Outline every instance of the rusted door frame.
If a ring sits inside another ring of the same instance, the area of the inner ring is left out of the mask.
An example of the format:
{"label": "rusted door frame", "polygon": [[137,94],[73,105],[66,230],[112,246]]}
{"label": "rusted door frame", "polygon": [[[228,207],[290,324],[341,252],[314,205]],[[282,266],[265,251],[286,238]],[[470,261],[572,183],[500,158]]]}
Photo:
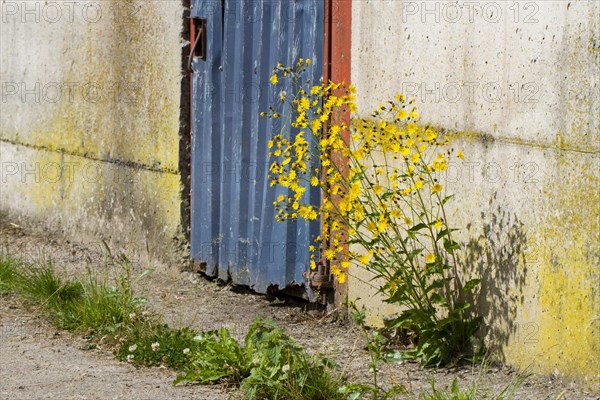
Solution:
{"label": "rusted door frame", "polygon": [[[325,0],[325,19],[324,70],[324,81],[344,82],[350,84],[351,80],[351,28],[352,0]],[[348,286],[347,281],[342,284],[336,281],[334,283],[334,293],[331,306],[339,310],[345,310],[347,300]],[[348,112],[342,116],[342,120],[349,125],[350,119],[350,113]],[[349,132],[345,132],[345,139],[349,141]]]}

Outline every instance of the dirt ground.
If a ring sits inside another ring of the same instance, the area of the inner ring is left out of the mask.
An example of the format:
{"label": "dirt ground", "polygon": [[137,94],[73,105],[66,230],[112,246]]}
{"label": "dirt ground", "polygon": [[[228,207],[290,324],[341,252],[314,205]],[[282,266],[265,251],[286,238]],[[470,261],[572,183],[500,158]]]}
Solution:
{"label": "dirt ground", "polygon": [[[139,368],[117,361],[107,349],[88,349],[85,339],[51,327],[32,310],[26,310],[13,296],[0,297],[0,399],[146,399],[151,400],[184,399],[215,400],[235,398],[235,390],[222,385],[207,386],[193,385],[171,386],[177,372],[164,368]],[[198,330],[207,330],[227,326],[240,339],[256,316],[270,317],[312,353],[322,353],[336,360],[352,381],[368,381],[367,356],[356,327],[341,324],[323,311],[301,303],[253,294],[246,290],[210,281],[192,272],[182,272],[179,266],[169,266],[132,259],[137,272],[149,267],[156,269],[145,281],[145,293],[151,306],[172,326],[191,326]],[[60,271],[68,275],[86,272],[87,259],[92,259],[92,265],[102,265],[102,254],[97,243],[77,243],[37,230],[24,228],[19,221],[0,221],[0,243],[13,254],[35,262],[50,257]],[[599,396],[588,393],[583,385],[559,380],[551,376],[534,376],[525,383],[514,397],[518,400],[532,399],[599,400]],[[432,370],[424,369],[413,363],[383,364],[381,372],[384,384],[403,383],[416,395],[430,386]],[[481,386],[500,389],[516,375],[510,368],[491,368],[480,377]],[[435,370],[437,385],[444,386],[457,376],[463,386],[476,377],[469,367],[456,370]]]}

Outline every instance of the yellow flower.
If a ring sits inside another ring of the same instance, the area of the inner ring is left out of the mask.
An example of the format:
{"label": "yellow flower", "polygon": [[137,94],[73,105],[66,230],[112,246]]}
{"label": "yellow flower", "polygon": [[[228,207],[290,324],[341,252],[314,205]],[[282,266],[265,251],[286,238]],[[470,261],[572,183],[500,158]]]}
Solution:
{"label": "yellow flower", "polygon": [[340,284],[344,284],[346,281],[346,274],[342,272],[337,276],[337,279]]}
{"label": "yellow flower", "polygon": [[417,190],[421,189],[423,186],[423,182],[420,176],[415,182],[415,186]]}
{"label": "yellow flower", "polygon": [[438,193],[442,191],[442,185],[438,183],[437,183],[433,185],[432,190],[434,193]]}
{"label": "yellow flower", "polygon": [[318,177],[314,176],[312,176],[310,182],[311,185],[313,186],[317,186],[319,185],[319,181]]}
{"label": "yellow flower", "polygon": [[365,265],[368,264],[372,256],[371,254],[364,254],[358,257],[358,261]]}
{"label": "yellow flower", "polygon": [[391,211],[390,214],[393,218],[400,218],[402,214],[400,210],[396,209],[395,209]]}
{"label": "yellow flower", "polygon": [[361,185],[360,181],[355,181],[357,182],[353,182],[351,187],[349,193],[350,198],[354,198],[352,199],[359,197],[359,196],[361,192]]}
{"label": "yellow flower", "polygon": [[364,212],[361,210],[355,210],[354,215],[354,220],[357,222],[361,222],[363,219],[364,221]]}
{"label": "yellow flower", "polygon": [[270,81],[272,85],[276,85],[278,82],[278,78],[276,74],[274,74],[270,77]]}
{"label": "yellow flower", "polygon": [[305,97],[302,97],[300,101],[298,107],[298,109],[300,112],[309,108],[310,106],[309,100]]}
{"label": "yellow flower", "polygon": [[379,195],[383,190],[383,187],[379,185],[374,185],[373,187],[373,191],[375,195]]}
{"label": "yellow flower", "polygon": [[439,230],[442,228],[443,224],[443,220],[441,218],[439,219],[434,223],[434,227]]}
{"label": "yellow flower", "polygon": [[408,217],[406,217],[405,216],[404,221],[406,225],[410,225],[412,224],[412,220]]}
{"label": "yellow flower", "polygon": [[377,224],[373,221],[371,221],[366,224],[366,229],[372,232],[375,232],[377,229]]}
{"label": "yellow flower", "polygon": [[350,261],[346,260],[341,262],[341,267],[344,269],[348,269],[350,265]]}
{"label": "yellow flower", "polygon": [[306,59],[305,62],[307,66],[310,66],[311,62],[311,60],[310,59]]}
{"label": "yellow flower", "polygon": [[277,202],[283,202],[285,200],[285,196],[283,195],[279,195],[277,199]]}
{"label": "yellow flower", "polygon": [[304,206],[304,205],[299,208],[298,212],[301,217],[307,219],[309,215],[312,210],[312,206]]}
{"label": "yellow flower", "polygon": [[408,114],[406,110],[404,109],[402,109],[398,112],[397,117],[401,120],[405,120],[408,116]]}
{"label": "yellow flower", "polygon": [[427,263],[431,263],[435,262],[436,258],[437,257],[433,254],[431,253],[426,256],[426,261]]}
{"label": "yellow flower", "polygon": [[315,270],[317,266],[316,267],[316,262],[314,260],[310,260],[310,268],[311,270]]}
{"label": "yellow flower", "polygon": [[458,158],[461,158],[459,159],[464,160],[464,155],[462,151],[458,150],[457,154]]}
{"label": "yellow flower", "polygon": [[408,133],[410,134],[414,134],[417,130],[417,125],[414,123],[409,123],[408,126]]}
{"label": "yellow flower", "polygon": [[333,259],[335,254],[333,249],[327,249],[326,251],[325,249],[324,255],[327,260],[331,260]]}
{"label": "yellow flower", "polygon": [[353,153],[353,157],[357,160],[361,160],[364,158],[365,154],[363,149],[361,148],[360,148],[354,152]]}
{"label": "yellow flower", "polygon": [[435,139],[437,136],[437,134],[431,129],[427,129],[425,133],[426,135],[426,139],[427,141],[431,141]]}
{"label": "yellow flower", "polygon": [[332,274],[338,276],[340,273],[341,272],[339,266],[337,265],[333,265],[332,264],[331,269]]}
{"label": "yellow flower", "polygon": [[420,157],[421,157],[419,153],[412,154],[410,158],[411,162],[416,163],[419,161]]}
{"label": "yellow flower", "polygon": [[321,87],[319,86],[313,86],[311,89],[310,93],[314,95],[314,94],[318,94],[320,91]]}

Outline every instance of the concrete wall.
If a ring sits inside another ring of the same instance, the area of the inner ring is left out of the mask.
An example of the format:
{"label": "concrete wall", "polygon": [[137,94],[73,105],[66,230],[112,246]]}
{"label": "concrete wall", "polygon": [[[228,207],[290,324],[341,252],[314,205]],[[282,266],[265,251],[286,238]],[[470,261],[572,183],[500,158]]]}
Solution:
{"label": "concrete wall", "polygon": [[[451,165],[446,176],[449,189],[458,195],[451,205],[454,224],[461,228],[465,246],[464,259],[484,277],[485,298],[479,304],[487,322],[486,337],[489,347],[500,351],[505,361],[524,368],[531,364],[536,372],[553,373],[598,383],[600,366],[599,274],[600,260],[599,192],[600,112],[598,78],[600,71],[600,5],[597,1],[467,2],[377,0],[352,2],[352,82],[358,87],[358,106],[365,114],[400,91],[416,99],[424,123],[465,132],[456,144],[465,152],[465,160]],[[382,307],[376,298],[368,301],[373,324],[394,309]],[[349,281],[349,298],[367,297],[357,279]]]}
{"label": "concrete wall", "polygon": [[179,149],[183,7],[180,1],[154,1],[105,0],[76,2],[8,1],[1,3],[0,46],[1,101],[2,115],[0,125],[1,177],[0,210],[11,215],[32,217],[52,229],[59,229],[79,238],[102,232],[105,238],[168,259],[174,255],[173,239],[181,236],[181,178],[179,163]]}

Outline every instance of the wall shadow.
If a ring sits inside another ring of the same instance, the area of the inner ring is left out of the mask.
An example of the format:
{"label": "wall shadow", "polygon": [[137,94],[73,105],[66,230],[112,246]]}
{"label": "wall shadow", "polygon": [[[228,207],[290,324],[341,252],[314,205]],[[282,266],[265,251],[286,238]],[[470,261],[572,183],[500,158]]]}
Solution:
{"label": "wall shadow", "polygon": [[494,359],[501,362],[505,362],[505,357],[501,350],[507,345],[517,330],[516,318],[518,305],[523,302],[523,290],[525,286],[528,267],[528,257],[530,253],[523,225],[515,215],[503,210],[502,206],[496,204],[495,194],[489,202],[489,211],[481,213],[478,227],[471,223],[467,225],[467,234],[469,239],[464,247],[464,260],[468,273],[481,277],[481,284],[478,291],[472,300],[484,321],[480,330],[480,336],[485,339],[487,348]]}

